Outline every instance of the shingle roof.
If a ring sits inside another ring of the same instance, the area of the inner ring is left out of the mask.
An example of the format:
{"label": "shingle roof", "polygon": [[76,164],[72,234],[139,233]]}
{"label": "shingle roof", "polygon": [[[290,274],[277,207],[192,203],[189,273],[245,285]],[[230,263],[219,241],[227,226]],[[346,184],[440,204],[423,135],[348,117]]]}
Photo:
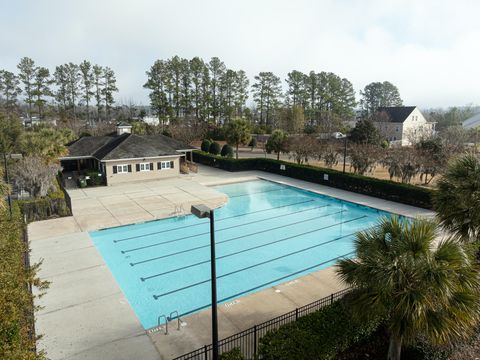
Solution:
{"label": "shingle roof", "polygon": [[377,109],[377,112],[383,112],[387,113],[389,117],[392,122],[401,123],[403,123],[408,117],[416,107],[414,106],[399,106],[397,107],[381,107]]}
{"label": "shingle roof", "polygon": [[110,142],[115,138],[112,136],[85,136],[68,145],[69,155],[66,157],[85,157],[92,156],[96,151]]}
{"label": "shingle roof", "polygon": [[68,146],[69,155],[64,158],[87,157],[93,157],[100,160],[130,159],[174,155],[179,155],[178,150],[193,150],[195,148],[163,135],[138,135],[126,133],[118,136],[101,136],[83,137]]}

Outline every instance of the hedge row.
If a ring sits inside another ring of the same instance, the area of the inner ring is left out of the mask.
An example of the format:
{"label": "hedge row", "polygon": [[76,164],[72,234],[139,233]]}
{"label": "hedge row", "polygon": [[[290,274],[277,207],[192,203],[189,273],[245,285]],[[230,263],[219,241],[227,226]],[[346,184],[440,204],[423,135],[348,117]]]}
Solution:
{"label": "hedge row", "polygon": [[259,342],[259,358],[266,360],[311,359],[334,359],[337,353],[345,350],[357,342],[367,339],[378,329],[382,322],[380,317],[367,322],[358,320],[348,304],[349,294],[346,297],[316,312],[301,318],[297,321],[283,326],[278,329],[268,333]]}
{"label": "hedge row", "polygon": [[49,218],[56,217],[71,216],[71,209],[70,200],[64,190],[60,186],[58,179],[55,183],[55,190],[50,192],[45,197],[26,200],[18,200],[17,202],[23,215],[28,223],[34,221],[44,220]]}
{"label": "hedge row", "polygon": [[201,152],[194,152],[194,161],[206,165],[233,172],[237,171],[258,170],[282,175],[319,184],[354,192],[427,209],[432,209],[432,198],[433,190],[411,185],[354,174],[341,172],[336,170],[317,167],[306,165],[300,165],[288,162],[264,158],[232,159],[224,158]]}
{"label": "hedge row", "polygon": [[45,359],[43,353],[34,354],[36,339],[34,335],[33,316],[34,311],[33,302],[33,296],[30,290],[31,285],[35,284],[43,290],[47,284],[38,280],[36,276],[36,266],[30,269],[25,268],[26,260],[24,256],[28,256],[28,245],[24,240],[24,235],[26,231],[18,205],[14,201],[11,218],[7,209],[0,209],[0,330],[0,359]]}

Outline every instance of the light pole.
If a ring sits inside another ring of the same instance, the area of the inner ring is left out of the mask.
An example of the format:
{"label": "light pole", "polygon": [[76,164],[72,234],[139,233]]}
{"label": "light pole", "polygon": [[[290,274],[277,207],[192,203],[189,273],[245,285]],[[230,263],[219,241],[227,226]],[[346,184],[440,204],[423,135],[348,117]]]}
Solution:
{"label": "light pole", "polygon": [[204,205],[191,205],[191,213],[199,218],[210,218],[210,239],[211,261],[211,287],[212,309],[212,336],[213,356],[213,360],[219,360],[218,343],[218,331],[217,308],[216,274],[215,236],[214,231],[214,210]]}
{"label": "light pole", "polygon": [[[3,155],[4,159],[4,163],[5,181],[8,187],[9,184],[9,176],[8,172],[7,157],[5,152]],[[9,190],[7,196],[8,200],[9,212],[11,218],[12,216],[12,204],[10,192]]]}
{"label": "light pole", "polygon": [[345,135],[343,136],[344,142],[344,148],[343,165],[343,173],[345,173],[346,169],[346,161],[347,145],[347,135]]}

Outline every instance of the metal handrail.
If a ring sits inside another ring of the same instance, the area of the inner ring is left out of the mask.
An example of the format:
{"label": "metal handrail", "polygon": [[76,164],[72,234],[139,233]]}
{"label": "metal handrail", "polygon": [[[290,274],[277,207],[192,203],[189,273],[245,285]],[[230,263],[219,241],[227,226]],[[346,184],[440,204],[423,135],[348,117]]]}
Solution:
{"label": "metal handrail", "polygon": [[165,320],[165,335],[168,335],[168,319],[165,314],[164,316],[163,314],[158,317],[158,328],[162,327],[161,326],[161,319],[164,318]]}
{"label": "metal handrail", "polygon": [[177,322],[177,330],[180,330],[181,322],[181,320],[179,316],[178,311],[174,310],[176,311],[171,312],[169,316],[169,320],[171,321],[175,318],[172,317],[172,314],[176,314]]}

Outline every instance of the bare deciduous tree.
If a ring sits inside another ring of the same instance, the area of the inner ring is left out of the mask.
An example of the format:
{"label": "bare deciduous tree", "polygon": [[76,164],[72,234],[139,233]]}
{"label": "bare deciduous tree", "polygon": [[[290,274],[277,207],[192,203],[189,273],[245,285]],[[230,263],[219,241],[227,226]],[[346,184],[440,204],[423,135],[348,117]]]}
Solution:
{"label": "bare deciduous tree", "polygon": [[14,179],[17,185],[23,188],[35,197],[42,197],[47,195],[48,191],[52,189],[54,180],[56,175],[62,169],[60,165],[55,163],[46,163],[44,159],[36,156],[29,157],[26,157],[17,163],[14,169]]}
{"label": "bare deciduous tree", "polygon": [[298,164],[308,163],[309,158],[316,157],[318,153],[319,147],[318,141],[312,136],[304,135],[300,136],[295,136],[289,137],[288,142],[288,148],[290,152],[290,157],[294,159]]}
{"label": "bare deciduous tree", "polygon": [[375,168],[377,164],[381,157],[381,148],[375,145],[367,144],[355,144],[351,146],[350,159],[351,157],[351,166],[355,173],[362,175],[372,172]]}

